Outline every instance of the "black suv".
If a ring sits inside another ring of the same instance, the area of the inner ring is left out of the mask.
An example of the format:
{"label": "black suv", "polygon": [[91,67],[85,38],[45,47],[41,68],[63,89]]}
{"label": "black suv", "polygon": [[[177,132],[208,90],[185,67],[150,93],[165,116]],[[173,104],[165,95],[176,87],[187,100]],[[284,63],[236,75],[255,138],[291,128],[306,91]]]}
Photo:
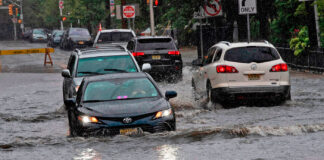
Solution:
{"label": "black suv", "polygon": [[137,37],[128,42],[127,48],[133,55],[137,61],[140,66],[145,63],[150,63],[152,67],[151,71],[149,72],[153,77],[160,76],[166,76],[169,78],[182,79],[182,65],[183,67],[181,55],[172,37],[156,36],[148,36],[146,37]]}
{"label": "black suv", "polygon": [[[67,68],[62,71],[62,76],[64,77],[63,86],[63,96],[64,102],[66,105],[66,99],[74,97],[84,77],[91,76],[99,75],[116,73],[120,73],[141,72],[141,70],[138,65],[135,59],[130,52],[129,52],[124,48],[120,46],[109,46],[111,47],[96,49],[98,48],[90,48],[81,50],[77,49],[73,51],[69,59],[68,63]],[[149,71],[151,67],[149,64],[144,64],[142,68],[143,71]]]}

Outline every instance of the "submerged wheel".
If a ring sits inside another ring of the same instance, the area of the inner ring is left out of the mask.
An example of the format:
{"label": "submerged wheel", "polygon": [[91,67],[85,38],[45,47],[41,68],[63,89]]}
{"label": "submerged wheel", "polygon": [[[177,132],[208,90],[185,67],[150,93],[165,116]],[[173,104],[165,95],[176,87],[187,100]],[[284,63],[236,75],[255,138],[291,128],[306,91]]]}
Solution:
{"label": "submerged wheel", "polygon": [[213,103],[217,103],[217,98],[215,92],[212,88],[210,83],[208,80],[207,85],[207,96],[208,100],[212,102]]}

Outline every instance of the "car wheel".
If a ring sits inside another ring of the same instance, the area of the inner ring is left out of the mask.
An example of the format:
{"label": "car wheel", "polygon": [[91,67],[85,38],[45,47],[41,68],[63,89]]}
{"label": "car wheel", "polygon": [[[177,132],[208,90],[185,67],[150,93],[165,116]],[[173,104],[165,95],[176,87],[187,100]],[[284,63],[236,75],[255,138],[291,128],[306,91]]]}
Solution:
{"label": "car wheel", "polygon": [[217,102],[216,97],[215,91],[213,90],[209,81],[207,83],[207,96],[208,100],[212,102],[212,103],[216,103]]}
{"label": "car wheel", "polygon": [[291,92],[289,88],[286,98],[286,100],[291,100]]}

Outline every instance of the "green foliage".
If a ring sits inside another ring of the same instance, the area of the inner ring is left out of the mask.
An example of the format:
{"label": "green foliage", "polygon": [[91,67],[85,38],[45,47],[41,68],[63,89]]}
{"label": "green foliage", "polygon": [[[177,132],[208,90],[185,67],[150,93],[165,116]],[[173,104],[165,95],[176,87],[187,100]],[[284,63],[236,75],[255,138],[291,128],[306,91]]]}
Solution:
{"label": "green foliage", "polygon": [[308,47],[309,47],[309,43],[308,32],[307,27],[303,27],[299,32],[297,36],[297,37],[291,39],[289,44],[291,49],[295,50],[294,51],[294,55],[297,56],[303,52],[307,46]]}

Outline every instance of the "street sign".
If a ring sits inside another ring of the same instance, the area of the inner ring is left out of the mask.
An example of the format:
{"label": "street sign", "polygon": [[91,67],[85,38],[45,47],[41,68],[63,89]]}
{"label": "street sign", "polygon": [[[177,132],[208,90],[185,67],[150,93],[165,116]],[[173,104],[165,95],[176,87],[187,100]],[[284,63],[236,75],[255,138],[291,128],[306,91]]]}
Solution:
{"label": "street sign", "polygon": [[59,2],[59,8],[62,9],[64,8],[64,4],[63,6],[64,2],[65,1],[61,0]]}
{"label": "street sign", "polygon": [[239,13],[240,15],[247,14],[256,14],[257,12],[257,7],[256,0],[239,0]]}
{"label": "street sign", "polygon": [[221,0],[210,0],[212,1],[208,1],[207,3],[208,4],[204,6],[204,15],[207,17],[221,16],[223,14],[222,11]]}
{"label": "street sign", "polygon": [[135,6],[131,5],[127,5],[129,6],[123,6],[123,18],[135,18]]}

